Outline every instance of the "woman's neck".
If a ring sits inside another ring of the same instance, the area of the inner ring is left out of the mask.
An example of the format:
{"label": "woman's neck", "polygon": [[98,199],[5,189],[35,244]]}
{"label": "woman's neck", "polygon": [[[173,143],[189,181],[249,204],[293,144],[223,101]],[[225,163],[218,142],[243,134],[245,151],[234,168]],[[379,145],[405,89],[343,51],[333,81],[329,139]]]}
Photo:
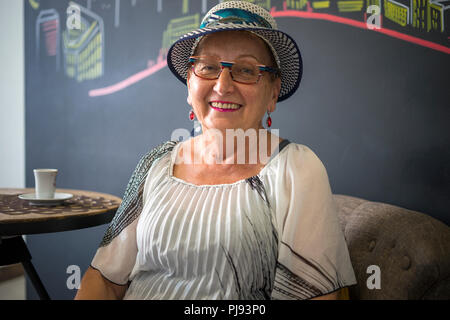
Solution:
{"label": "woman's neck", "polygon": [[228,129],[224,130],[212,129],[207,129],[200,135],[187,141],[184,147],[188,149],[182,150],[186,157],[190,154],[190,160],[196,164],[217,165],[215,164],[230,165],[265,165],[268,161],[274,150],[278,145],[281,140],[278,135],[278,130],[268,131],[262,127],[255,129],[251,128],[246,130],[238,129]]}

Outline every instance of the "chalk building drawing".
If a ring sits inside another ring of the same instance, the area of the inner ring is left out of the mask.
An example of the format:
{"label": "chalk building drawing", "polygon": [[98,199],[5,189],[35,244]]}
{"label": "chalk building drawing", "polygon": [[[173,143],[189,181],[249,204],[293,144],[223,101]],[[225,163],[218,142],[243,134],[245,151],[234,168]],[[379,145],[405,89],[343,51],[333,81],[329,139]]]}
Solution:
{"label": "chalk building drawing", "polygon": [[40,4],[39,1],[40,0],[29,0],[29,3],[31,7],[35,10],[39,9]]}
{"label": "chalk building drawing", "polygon": [[104,73],[104,30],[103,19],[88,9],[77,4],[81,10],[81,29],[66,29],[63,33],[64,55],[64,66],[65,72],[68,77],[73,78],[80,82],[101,77]]}
{"label": "chalk building drawing", "polygon": [[447,22],[447,25],[450,18],[450,0],[446,0],[444,1],[431,1],[427,9],[427,31],[431,31],[444,32]]}
{"label": "chalk building drawing", "polygon": [[[60,22],[59,15],[57,11],[53,9],[49,9],[45,10],[41,10],[36,20],[36,59],[37,63],[39,63],[41,51],[41,41],[43,41],[44,46],[46,55],[50,57],[55,57],[56,70],[59,71],[60,63]],[[43,36],[43,39],[41,39],[41,32]]]}
{"label": "chalk building drawing", "polygon": [[173,19],[169,21],[167,28],[163,33],[162,48],[168,50],[171,45],[180,37],[184,34],[198,28],[200,21],[200,16],[197,12],[197,14]]}
{"label": "chalk building drawing", "polygon": [[357,1],[352,0],[348,1],[337,1],[337,5],[339,13],[340,12],[349,12],[362,11],[362,10],[364,6],[364,0],[359,0]]}
{"label": "chalk building drawing", "polygon": [[306,0],[287,0],[286,3],[286,9],[299,10],[303,9],[307,4],[308,1]]}

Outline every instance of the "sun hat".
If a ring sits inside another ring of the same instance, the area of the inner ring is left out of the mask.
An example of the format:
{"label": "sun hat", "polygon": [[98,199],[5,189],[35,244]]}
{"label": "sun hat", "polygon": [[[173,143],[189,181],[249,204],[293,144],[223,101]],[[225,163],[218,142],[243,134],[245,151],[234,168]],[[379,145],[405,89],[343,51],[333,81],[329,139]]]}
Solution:
{"label": "sun hat", "polygon": [[204,35],[222,31],[241,30],[246,30],[258,36],[267,43],[270,48],[280,70],[281,86],[278,102],[285,100],[293,94],[299,86],[302,75],[302,64],[301,53],[294,39],[285,33],[278,30],[276,22],[267,10],[255,4],[244,1],[227,1],[218,4],[209,11],[203,19],[199,28],[188,33],[182,36],[170,47],[167,57],[167,61],[169,68],[179,80],[186,84],[189,57],[193,55],[196,47]]}

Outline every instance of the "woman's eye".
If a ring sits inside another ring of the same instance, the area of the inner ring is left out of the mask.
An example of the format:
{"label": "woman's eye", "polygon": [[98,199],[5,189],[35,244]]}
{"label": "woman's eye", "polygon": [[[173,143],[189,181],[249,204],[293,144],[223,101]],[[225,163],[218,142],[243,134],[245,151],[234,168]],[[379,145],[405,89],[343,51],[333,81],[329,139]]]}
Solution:
{"label": "woman's eye", "polygon": [[239,73],[249,75],[254,75],[255,72],[254,72],[253,68],[243,66],[239,68]]}
{"label": "woman's eye", "polygon": [[203,64],[199,66],[199,70],[203,72],[217,71],[215,70],[217,70],[217,66],[216,66],[212,64]]}

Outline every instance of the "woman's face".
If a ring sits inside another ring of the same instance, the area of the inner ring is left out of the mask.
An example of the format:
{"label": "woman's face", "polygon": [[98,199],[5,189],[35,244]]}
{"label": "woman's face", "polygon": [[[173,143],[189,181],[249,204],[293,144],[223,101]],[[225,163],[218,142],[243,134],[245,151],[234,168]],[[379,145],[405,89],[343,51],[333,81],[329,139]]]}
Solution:
{"label": "woman's face", "polygon": [[[244,130],[251,128],[257,129],[262,128],[262,118],[267,111],[274,112],[281,82],[279,78],[273,80],[268,72],[262,72],[262,76],[257,84],[241,84],[232,80],[229,68],[224,68],[218,80],[208,80],[197,77],[190,69],[187,77],[188,91],[188,102],[192,107],[197,118],[201,123],[204,131],[212,128],[222,130],[240,128]],[[221,61],[229,61],[244,60],[258,64],[272,66],[271,55],[267,46],[260,38],[247,32],[233,31],[228,31],[212,34],[202,39],[195,55],[202,56],[215,56]],[[240,106],[236,111],[224,112],[214,108],[218,102],[223,102],[236,104]]]}

